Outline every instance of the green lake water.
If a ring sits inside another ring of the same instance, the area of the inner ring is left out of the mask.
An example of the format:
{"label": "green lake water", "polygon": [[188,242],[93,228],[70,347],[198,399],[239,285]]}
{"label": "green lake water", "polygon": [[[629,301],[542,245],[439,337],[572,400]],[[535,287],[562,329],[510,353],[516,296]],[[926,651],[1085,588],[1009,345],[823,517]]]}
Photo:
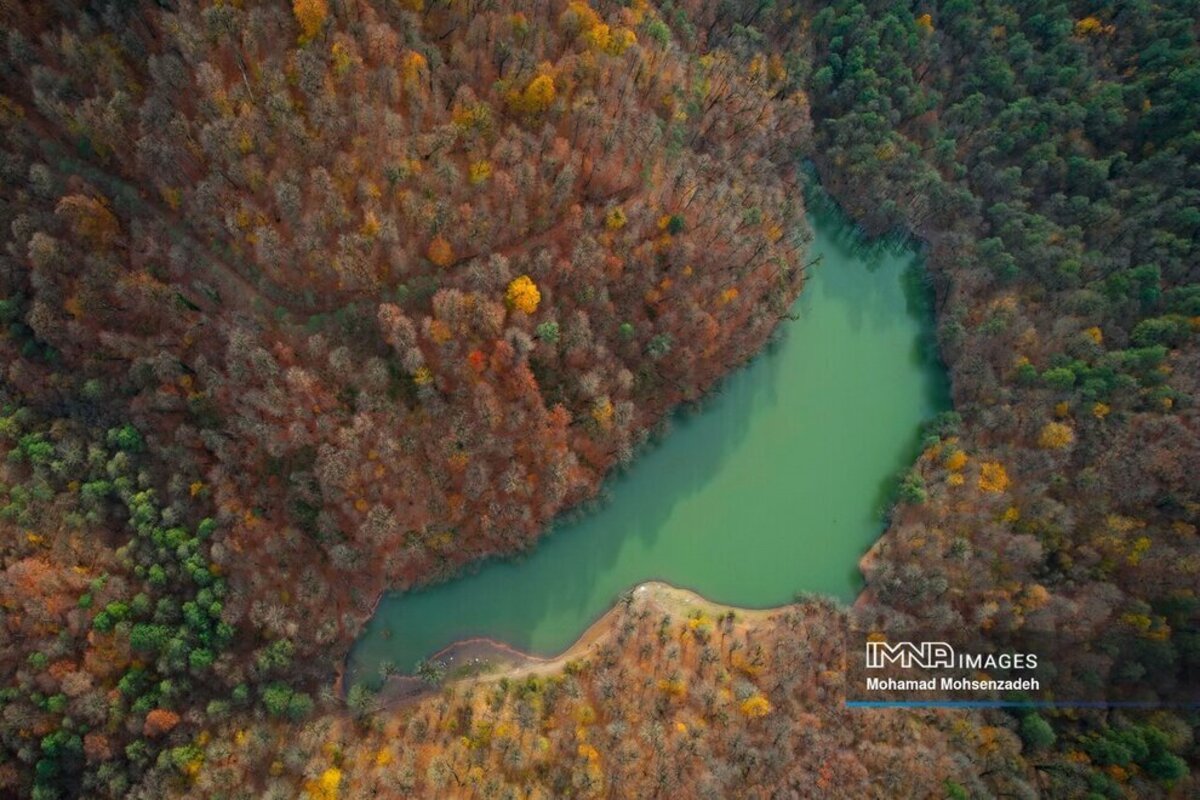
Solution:
{"label": "green lake water", "polygon": [[425,591],[387,595],[352,651],[347,682],[376,682],[385,662],[410,673],[417,661],[464,637],[487,636],[528,652],[550,655],[563,651],[626,590],[650,578],[689,588],[712,600],[745,607],[766,607],[788,602],[801,590],[851,600],[862,585],[856,562],[883,530],[882,513],[901,473],[916,454],[920,424],[947,406],[945,379],[932,347],[931,318],[916,251],[906,244],[865,242],[838,211],[830,209],[808,215],[814,233],[808,260],[819,257],[794,308],[797,319],[782,323],[781,338],[724,382],[698,412],[678,414],[666,438],[639,455],[629,470],[606,483],[607,500],[599,509],[558,527],[521,559],[487,562],[479,571]]}

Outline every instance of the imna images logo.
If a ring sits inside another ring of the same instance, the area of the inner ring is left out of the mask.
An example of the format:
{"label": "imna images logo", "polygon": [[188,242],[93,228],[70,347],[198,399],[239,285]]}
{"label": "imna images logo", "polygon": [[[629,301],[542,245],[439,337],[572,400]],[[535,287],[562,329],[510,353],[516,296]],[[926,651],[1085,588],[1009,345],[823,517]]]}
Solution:
{"label": "imna images logo", "polygon": [[928,669],[941,668],[953,668],[955,664],[955,652],[952,646],[944,642],[912,642],[904,641],[892,643],[880,641],[867,641],[866,646],[866,669],[881,669],[890,664],[895,664],[904,669],[915,667]]}
{"label": "imna images logo", "polygon": [[925,669],[952,668],[968,670],[1014,669],[1028,670],[1037,669],[1038,655],[1031,653],[992,653],[982,654],[957,652],[949,643],[926,641],[922,642],[900,641],[892,643],[884,641],[866,641],[865,663],[866,669],[881,669],[891,666],[907,669],[916,668]]}
{"label": "imna images logo", "polygon": [[[947,695],[967,693],[973,696],[991,697],[1002,692],[1038,692],[1042,686],[1036,676],[988,677],[992,670],[1037,670],[1038,655],[1030,653],[974,653],[957,651],[950,643],[938,641],[903,641],[891,642],[876,640],[866,642],[865,663],[866,670],[878,670],[890,667],[906,670],[914,669],[927,671],[912,678],[865,676],[866,692],[940,692]],[[909,703],[927,701],[932,704],[951,702],[942,698],[930,700],[923,694],[918,700],[897,701]],[[949,670],[968,674],[950,675],[930,675],[934,670]],[[871,705],[882,701],[848,701],[848,705]]]}

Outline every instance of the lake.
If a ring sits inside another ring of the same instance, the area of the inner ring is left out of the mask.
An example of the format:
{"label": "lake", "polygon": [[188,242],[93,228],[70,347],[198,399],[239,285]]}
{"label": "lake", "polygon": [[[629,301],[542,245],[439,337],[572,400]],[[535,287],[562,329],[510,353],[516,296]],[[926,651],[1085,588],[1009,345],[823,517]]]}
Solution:
{"label": "lake", "polygon": [[668,436],[639,455],[628,470],[606,482],[607,501],[595,511],[559,525],[524,558],[486,562],[477,572],[421,592],[386,595],[350,655],[347,681],[378,683],[381,667],[389,662],[407,674],[417,661],[460,639],[485,635],[531,653],[551,656],[564,650],[627,589],[652,578],[693,590],[714,601],[746,607],[766,607],[790,602],[798,592],[821,593],[849,602],[861,588],[857,562],[883,529],[883,516],[901,473],[917,453],[920,424],[948,406],[945,378],[933,348],[931,301],[922,283],[923,266],[912,242],[867,242],[837,209],[823,207],[808,214],[813,235],[807,259],[818,258],[793,309],[797,319],[781,323],[778,340],[720,385],[699,411],[677,413]]}

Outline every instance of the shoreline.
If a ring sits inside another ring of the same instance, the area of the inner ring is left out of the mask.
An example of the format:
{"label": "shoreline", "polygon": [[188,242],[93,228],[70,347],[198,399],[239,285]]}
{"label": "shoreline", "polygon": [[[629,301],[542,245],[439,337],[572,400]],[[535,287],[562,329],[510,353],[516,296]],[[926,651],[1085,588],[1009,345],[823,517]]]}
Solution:
{"label": "shoreline", "polygon": [[711,601],[694,591],[659,580],[650,580],[638,584],[591,623],[577,639],[563,651],[553,656],[542,656],[522,651],[506,643],[487,637],[474,637],[454,642],[433,654],[428,660],[443,661],[449,673],[441,684],[431,685],[412,675],[392,675],[385,679],[377,694],[378,701],[374,711],[400,707],[438,693],[446,686],[509,679],[522,679],[559,671],[572,662],[582,660],[613,633],[622,613],[623,597],[629,597],[628,604],[640,602],[672,615],[685,616],[687,612],[699,610],[715,618],[732,614],[737,625],[766,620],[795,602],[762,608],[744,608]]}
{"label": "shoreline", "polygon": [[[427,656],[425,660],[445,662],[448,671],[477,667],[487,670],[483,675],[448,675],[441,685],[430,685],[410,673],[396,673],[386,677],[378,690],[381,709],[436,694],[443,685],[487,678],[512,677],[534,673],[539,668],[558,668],[586,653],[607,631],[607,623],[627,598],[635,599],[640,593],[654,599],[673,598],[693,606],[733,613],[740,619],[754,616],[765,617],[801,602],[802,589],[797,590],[792,600],[779,604],[759,607],[732,605],[710,599],[694,588],[672,583],[662,578],[648,578],[623,591],[583,629],[579,636],[560,652],[548,655],[525,651],[499,639],[483,635],[456,640]],[[868,580],[878,564],[879,550],[889,527],[885,524],[883,532],[867,546],[855,564],[863,583],[853,598],[845,599],[828,595],[815,595],[849,611],[861,608],[870,603],[872,595]],[[359,637],[355,637],[337,667],[332,688],[338,697],[345,699],[349,688],[345,683],[354,649]],[[386,588],[379,591],[363,619],[364,623],[372,619],[387,596],[397,590]]]}
{"label": "shoreline", "polygon": [[[559,652],[551,654],[540,654],[523,650],[504,641],[485,635],[471,636],[453,641],[426,657],[426,661],[466,660],[465,655],[480,659],[480,653],[507,664],[518,662],[531,665],[566,663],[584,642],[591,643],[599,634],[597,630],[628,598],[632,600],[647,593],[656,598],[673,597],[677,600],[686,599],[691,605],[720,610],[724,613],[732,612],[740,618],[770,615],[799,602],[794,595],[791,601],[765,606],[742,606],[723,603],[709,598],[694,588],[673,583],[663,578],[652,577],[639,582],[620,593],[586,625],[578,637]],[[339,662],[334,682],[334,690],[339,697],[345,697],[349,687],[344,685],[353,651],[353,645]],[[850,600],[829,595],[817,595],[847,609],[853,608],[866,591],[865,585]],[[391,683],[421,682],[411,673],[396,673],[385,678],[380,693]],[[383,589],[376,597],[365,619],[371,619],[386,596],[395,590]],[[875,546],[877,539],[860,559],[859,566]],[[796,595],[802,594],[804,590],[797,590]]]}
{"label": "shoreline", "polygon": [[[609,634],[611,626],[623,603],[629,604],[640,599],[654,603],[665,611],[668,603],[678,612],[683,605],[689,610],[700,609],[719,615],[732,613],[739,622],[767,618],[791,606],[804,603],[799,599],[771,606],[753,607],[731,605],[709,599],[696,590],[655,578],[637,584],[619,595],[614,602],[596,617],[570,645],[557,654],[544,655],[528,652],[492,637],[478,636],[455,641],[430,655],[427,660],[443,662],[449,674],[441,684],[431,685],[410,674],[395,674],[387,677],[378,691],[380,702],[377,710],[398,706],[438,693],[445,685],[530,676],[559,670],[570,662],[581,659]],[[819,596],[850,612],[870,602],[871,591],[864,581],[864,585],[850,601],[823,595]],[[882,535],[862,555],[856,565],[864,577],[874,570]],[[335,691],[344,698],[343,683],[350,657],[349,650],[340,665],[335,684]],[[372,615],[388,591],[383,590],[372,605]],[[455,668],[465,674],[453,675]]]}
{"label": "shoreline", "polygon": [[[871,541],[855,564],[863,582],[853,597],[846,598],[820,593],[809,593],[802,589],[795,590],[791,599],[780,603],[761,606],[752,606],[731,604],[712,599],[696,588],[676,583],[662,577],[648,577],[619,592],[610,604],[596,614],[571,643],[557,653],[541,654],[524,650],[509,643],[486,635],[475,635],[455,640],[424,657],[425,661],[441,661],[446,654],[456,655],[458,650],[469,647],[484,649],[525,661],[548,663],[562,660],[628,597],[632,599],[637,591],[646,587],[658,591],[666,591],[692,598],[693,603],[743,616],[772,613],[809,600],[826,600],[847,610],[858,607],[870,590],[865,579],[872,570],[866,565],[875,563],[877,550],[883,537],[883,532],[879,537]],[[338,664],[333,685],[336,695],[344,699],[349,687],[344,686],[355,644],[362,635],[361,631]],[[387,596],[393,593],[404,595],[414,591],[383,588],[376,596],[363,620],[372,619]],[[411,673],[395,673],[383,680],[385,685],[391,681],[418,680]],[[418,586],[416,592],[434,588],[439,584]]]}

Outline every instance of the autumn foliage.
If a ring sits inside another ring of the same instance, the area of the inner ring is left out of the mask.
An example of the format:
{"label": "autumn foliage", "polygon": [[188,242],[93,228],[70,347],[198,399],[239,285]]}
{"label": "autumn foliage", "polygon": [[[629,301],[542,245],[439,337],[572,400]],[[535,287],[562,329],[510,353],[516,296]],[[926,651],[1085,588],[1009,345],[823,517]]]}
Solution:
{"label": "autumn foliage", "polygon": [[[293,724],[311,715],[380,592],[446,580],[472,560],[529,549],[556,516],[587,501],[678,403],[700,399],[728,370],[754,355],[787,313],[803,282],[804,207],[794,162],[810,131],[806,94],[785,69],[747,70],[783,56],[680,39],[652,4],[521,2],[511,5],[248,0],[197,4],[16,5],[3,9],[12,62],[0,74],[0,126],[6,174],[0,218],[8,261],[0,273],[0,425],[3,570],[16,603],[9,624],[21,637],[2,664],[15,726],[0,731],[8,759],[0,783],[51,796],[125,796],[154,764],[158,780],[199,781],[203,733],[220,719]],[[325,776],[329,762],[297,784],[311,794],[347,788]],[[603,773],[606,756],[591,742],[584,760]]]}
{"label": "autumn foliage", "polygon": [[300,26],[303,40],[309,40],[316,36],[322,28],[328,15],[328,9],[327,0],[293,0],[293,11],[297,22]]}
{"label": "autumn foliage", "polygon": [[147,714],[144,726],[144,733],[150,737],[158,737],[171,731],[180,721],[180,717],[173,712],[163,709],[154,709]]}
{"label": "autumn foliage", "polygon": [[1038,437],[1038,445],[1045,449],[1061,449],[1073,443],[1075,439],[1074,432],[1070,426],[1061,422],[1050,421],[1041,430]]}
{"label": "autumn foliage", "polygon": [[529,276],[523,274],[510,282],[505,293],[505,298],[510,307],[528,314],[532,314],[536,311],[541,298],[538,288]]}
{"label": "autumn foliage", "polygon": [[[1194,316],[1199,310],[1197,215],[1176,213],[1200,193],[1194,132],[1200,124],[1200,105],[1183,101],[1185,66],[1197,63],[1197,40],[1166,32],[1194,29],[1194,9],[1161,3],[1143,15],[1101,5],[1002,3],[930,5],[833,0],[811,18],[817,171],[839,202],[871,233],[903,230],[928,243],[925,279],[935,296],[938,350],[949,372],[955,409],[925,430],[922,456],[902,482],[903,499],[865,563],[866,591],[856,606],[871,620],[903,621],[904,630],[984,649],[1053,651],[1054,695],[1173,703],[1195,695],[1197,673],[1192,641],[1200,616],[1194,596],[1198,547],[1196,473],[1200,458],[1195,399],[1200,389]],[[1173,735],[1195,723],[1173,712],[1127,716],[1114,710],[1082,715],[1048,712],[999,720],[1021,734],[1045,796],[1171,797],[1195,793],[1196,751]],[[969,453],[969,461],[957,465],[947,453]]]}
{"label": "autumn foliage", "polygon": [[[488,654],[500,673],[469,676],[376,712],[389,698],[354,692],[351,713],[315,720],[297,730],[264,724],[240,735],[223,726],[207,746],[196,782],[286,793],[302,787],[310,797],[387,796],[472,798],[488,786],[499,796],[663,797],[767,797],[801,787],[815,796],[868,797],[884,781],[896,797],[941,796],[946,785],[969,787],[972,793],[987,794],[997,764],[1005,764],[1006,778],[1019,768],[1020,739],[1014,733],[957,710],[937,716],[908,711],[867,716],[843,706],[839,695],[846,655],[842,650],[843,613],[825,604],[805,604],[746,615],[719,607],[689,608],[696,598],[659,588],[609,613],[594,649],[551,665],[513,664],[501,654]],[[289,754],[269,776],[256,767],[283,749]],[[1023,791],[1033,784],[1020,777],[1001,785]],[[963,754],[987,753],[987,759],[964,758]]]}
{"label": "autumn foliage", "polygon": [[426,251],[427,258],[435,265],[441,267],[447,267],[454,261],[454,255],[452,247],[448,240],[439,235],[434,237],[430,242]]}
{"label": "autumn foliage", "polygon": [[1135,686],[1157,700],[1195,674],[1197,514],[1197,189],[1194,14],[1187,3],[1160,3],[1139,14],[1103,6],[832,1],[821,9],[783,3],[382,2],[16,3],[0,5],[7,40],[0,80],[0,366],[0,796],[278,796],[875,796],[882,784],[896,797],[1194,795],[1185,758],[1196,759],[1187,720],[1170,710],[1032,715],[980,712],[852,714],[842,707],[845,610],[809,603],[748,625],[630,604],[614,634],[581,663],[517,681],[465,684],[386,712],[334,680],[378,593],[447,581],[476,559],[528,550],[556,517],[587,502],[679,403],[699,401],[727,372],[756,354],[790,312],[806,271],[802,155],[845,209],[871,233],[910,231],[926,243],[926,286],[956,409],[929,423],[881,539],[863,561],[866,590],[853,613],[914,629],[976,636],[985,649],[1015,649],[1021,637],[1049,632],[1078,644],[1056,667],[1068,687]]}
{"label": "autumn foliage", "polygon": [[517,111],[534,114],[548,110],[556,97],[556,91],[553,78],[546,74],[540,74],[530,80],[528,84],[521,90],[512,90],[508,96],[508,103],[511,108]]}

